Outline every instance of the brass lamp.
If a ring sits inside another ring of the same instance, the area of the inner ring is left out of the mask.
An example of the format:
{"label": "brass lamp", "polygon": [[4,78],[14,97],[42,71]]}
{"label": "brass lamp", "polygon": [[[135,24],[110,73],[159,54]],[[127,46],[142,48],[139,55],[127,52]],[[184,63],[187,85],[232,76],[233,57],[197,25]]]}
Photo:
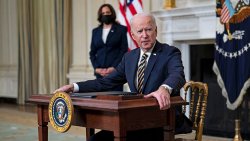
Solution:
{"label": "brass lamp", "polygon": [[175,0],[164,0],[164,8],[168,10],[176,7],[175,2]]}

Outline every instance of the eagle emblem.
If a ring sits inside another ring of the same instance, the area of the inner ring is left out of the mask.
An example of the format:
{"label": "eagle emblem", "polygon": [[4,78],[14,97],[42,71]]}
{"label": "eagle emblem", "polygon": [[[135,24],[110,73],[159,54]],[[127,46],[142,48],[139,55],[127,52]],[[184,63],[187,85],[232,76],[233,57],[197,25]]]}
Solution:
{"label": "eagle emblem", "polygon": [[[225,30],[227,31],[227,35],[224,36],[224,41],[227,41],[227,39],[231,40],[233,39],[237,39],[239,38],[239,34],[235,33],[231,34],[230,29],[230,24],[235,24],[243,22],[244,20],[250,16],[250,0],[217,0],[217,5],[216,12],[217,14],[220,18],[220,23],[225,25]],[[240,32],[242,31],[238,31],[238,33]],[[241,32],[240,34],[242,34]]]}
{"label": "eagle emblem", "polygon": [[61,132],[65,132],[70,128],[72,121],[73,114],[74,112],[72,102],[69,95],[67,93],[61,92],[57,92],[59,93],[54,94],[50,101],[49,106],[49,116],[50,122],[52,126],[56,131]]}

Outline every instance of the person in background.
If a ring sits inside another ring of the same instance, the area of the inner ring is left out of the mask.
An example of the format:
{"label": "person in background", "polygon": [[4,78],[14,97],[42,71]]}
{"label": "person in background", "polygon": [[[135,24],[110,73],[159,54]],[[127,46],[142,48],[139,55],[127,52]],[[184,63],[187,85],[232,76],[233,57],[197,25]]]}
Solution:
{"label": "person in background", "polygon": [[[102,78],[110,74],[120,62],[124,54],[128,51],[127,34],[127,29],[125,26],[121,25],[117,22],[116,21],[116,14],[114,8],[109,4],[104,4],[102,5],[101,5],[98,11],[98,20],[100,24],[98,27],[94,28],[92,32],[91,49],[89,53],[91,62],[94,69],[94,73],[97,79],[98,78]],[[110,89],[112,90],[117,91],[123,91],[123,85],[119,85],[114,88]]]}
{"label": "person in background", "polygon": [[[104,91],[106,90],[128,82],[131,92],[135,92],[144,95],[145,98],[153,97],[157,99],[160,109],[162,110],[170,108],[170,96],[175,96],[179,95],[179,92],[185,83],[184,69],[181,58],[181,53],[178,48],[161,43],[156,40],[157,34],[157,28],[155,18],[151,14],[143,13],[138,13],[130,20],[131,28],[131,34],[134,40],[136,41],[140,48],[135,49],[125,54],[121,62],[111,74],[101,79],[90,80],[82,82],[79,82],[63,86],[54,91],[57,92],[63,91],[68,93],[73,92],[83,92]],[[150,129],[146,129],[134,131],[128,131],[126,140],[131,141],[163,141],[163,128],[152,128]],[[114,141],[114,137],[113,132],[104,130],[102,130],[91,137],[90,141]]]}

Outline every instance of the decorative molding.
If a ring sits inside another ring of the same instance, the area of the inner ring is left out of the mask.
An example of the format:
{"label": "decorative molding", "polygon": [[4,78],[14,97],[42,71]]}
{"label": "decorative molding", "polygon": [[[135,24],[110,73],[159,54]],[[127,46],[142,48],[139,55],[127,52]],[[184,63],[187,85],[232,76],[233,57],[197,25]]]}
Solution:
{"label": "decorative molding", "polygon": [[189,46],[195,44],[215,44],[216,28],[216,18],[215,7],[216,7],[215,3],[211,1],[211,3],[206,5],[198,5],[190,7],[176,8],[169,10],[160,10],[152,12],[155,16],[159,22],[161,29],[159,32],[160,40],[164,42],[177,47],[181,50],[184,69],[186,76],[186,80],[190,80],[190,72],[191,68],[190,63],[190,53]]}
{"label": "decorative molding", "polygon": [[73,67],[75,68],[71,68],[69,74],[68,73],[67,77],[69,80],[69,82],[70,84],[76,82],[90,80],[95,78],[93,71],[93,68],[92,70],[87,68],[88,67]]}
{"label": "decorative molding", "polygon": [[15,0],[0,0],[0,15],[1,19],[0,28],[0,87],[0,97],[13,98],[17,98],[18,80],[18,36],[17,9],[17,1]]}
{"label": "decorative molding", "polygon": [[17,67],[15,66],[0,66],[0,97],[15,98],[17,98],[17,90],[18,86],[17,84],[18,80]]}
{"label": "decorative molding", "polygon": [[[151,12],[161,21],[161,25],[162,29],[160,33],[162,40],[169,41],[167,42],[171,44],[174,42],[180,42],[184,41],[187,42],[197,40],[208,40],[213,41],[215,38],[216,25],[215,4],[209,4],[211,5],[206,5],[190,7],[180,8],[176,8],[166,11],[165,10],[155,11]],[[163,39],[167,37],[169,39]]]}

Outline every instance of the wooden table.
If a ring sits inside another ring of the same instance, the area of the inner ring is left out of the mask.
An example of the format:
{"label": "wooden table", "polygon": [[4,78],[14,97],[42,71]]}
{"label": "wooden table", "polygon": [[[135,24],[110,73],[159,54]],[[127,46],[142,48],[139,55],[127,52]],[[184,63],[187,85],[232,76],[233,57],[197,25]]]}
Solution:
{"label": "wooden table", "polygon": [[[129,131],[149,128],[164,127],[164,140],[174,140],[175,114],[174,106],[186,104],[182,98],[178,96],[179,97],[171,97],[171,108],[167,110],[159,110],[159,106],[156,99],[152,98],[147,99],[141,98],[142,99],[123,100],[88,98],[71,98],[74,106],[74,112],[73,123],[72,125],[85,127],[88,129],[92,128],[95,129],[102,129],[112,131],[114,132],[114,141],[126,141],[126,132]],[[39,141],[48,141],[48,124],[49,120],[48,107],[52,95],[47,94],[45,95],[32,95],[28,100],[29,103],[34,103],[37,105],[38,125],[38,131]],[[90,136],[90,132],[86,132],[87,140]]]}

